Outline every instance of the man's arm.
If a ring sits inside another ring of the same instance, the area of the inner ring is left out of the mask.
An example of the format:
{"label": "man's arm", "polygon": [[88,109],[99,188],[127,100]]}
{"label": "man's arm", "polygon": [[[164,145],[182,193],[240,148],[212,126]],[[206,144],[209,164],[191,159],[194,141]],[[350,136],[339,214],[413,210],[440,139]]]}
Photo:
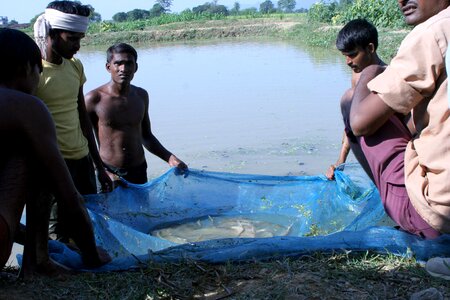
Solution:
{"label": "man's arm", "polygon": [[103,192],[108,192],[112,191],[113,185],[111,180],[107,174],[104,167],[103,163],[100,157],[94,136],[92,124],[89,119],[86,108],[85,103],[83,91],[83,87],[80,87],[78,95],[78,110],[80,121],[82,131],[88,142],[89,152],[93,160],[97,170],[97,175]]}
{"label": "man's arm", "polygon": [[346,162],[350,149],[350,145],[348,139],[344,131],[342,139],[342,143],[340,152],[339,157],[335,164],[331,165],[328,169],[325,175],[330,180],[334,180],[334,173],[337,166]]}
{"label": "man's arm", "polygon": [[351,105],[350,114],[350,126],[352,131],[355,136],[366,136],[374,133],[396,112],[386,104],[384,102],[377,94],[370,91],[367,86],[368,82],[384,71],[385,67],[377,65],[372,65],[367,67],[361,72],[361,76],[355,89]]}
{"label": "man's arm", "polygon": [[85,105],[88,116],[94,130],[95,136],[96,140],[97,138],[97,144],[99,148],[100,146],[98,138],[98,122],[99,120],[96,111],[96,105],[98,104],[99,100],[99,95],[97,91],[93,90],[85,95],[84,98]]}
{"label": "man's arm", "polygon": [[148,97],[148,93],[144,91],[142,97],[145,102],[145,109],[144,118],[141,124],[142,136],[142,141],[143,145],[148,151],[166,161],[169,165],[173,167],[177,167],[181,169],[187,169],[187,165],[173,154],[164,147],[154,135],[151,130],[151,126],[150,119],[148,113],[148,105],[149,101]]}

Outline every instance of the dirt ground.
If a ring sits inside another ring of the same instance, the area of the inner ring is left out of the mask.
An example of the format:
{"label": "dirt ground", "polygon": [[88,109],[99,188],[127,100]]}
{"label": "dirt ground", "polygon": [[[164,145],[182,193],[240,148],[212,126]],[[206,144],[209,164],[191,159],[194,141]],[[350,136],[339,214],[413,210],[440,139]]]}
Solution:
{"label": "dirt ground", "polygon": [[450,281],[433,278],[426,273],[421,265],[413,259],[407,259],[390,255],[382,255],[371,253],[325,255],[318,253],[313,255],[292,259],[281,259],[264,262],[251,262],[236,264],[224,264],[214,265],[193,261],[165,264],[152,264],[135,271],[104,273],[87,273],[59,278],[36,278],[25,281],[15,279],[16,270],[9,270],[9,275],[0,279],[0,299],[156,299],[426,299],[410,297],[416,293],[431,288],[443,298],[432,299],[450,299]]}

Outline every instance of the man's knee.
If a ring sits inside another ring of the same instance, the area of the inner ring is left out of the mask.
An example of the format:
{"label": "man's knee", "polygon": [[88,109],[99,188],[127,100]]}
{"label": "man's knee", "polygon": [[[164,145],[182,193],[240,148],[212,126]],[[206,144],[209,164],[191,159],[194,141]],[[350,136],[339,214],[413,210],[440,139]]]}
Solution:
{"label": "man's knee", "polygon": [[25,158],[18,156],[14,156],[4,159],[0,164],[0,191],[13,190],[24,187],[28,178],[29,169]]}
{"label": "man's knee", "polygon": [[23,157],[15,156],[3,158],[0,163],[0,213],[2,221],[7,224],[8,232],[8,236],[12,239],[14,236],[26,202],[30,192],[28,188],[29,176],[29,169],[26,161]]}

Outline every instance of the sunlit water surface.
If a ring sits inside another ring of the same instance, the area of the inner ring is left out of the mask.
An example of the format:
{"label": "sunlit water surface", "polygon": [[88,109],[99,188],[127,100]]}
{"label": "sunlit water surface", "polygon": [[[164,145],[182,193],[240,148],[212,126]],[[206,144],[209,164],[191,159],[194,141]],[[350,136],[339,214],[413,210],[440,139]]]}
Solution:
{"label": "sunlit water surface", "polygon": [[[191,44],[150,45],[137,47],[139,68],[132,83],[146,89],[150,95],[149,113],[153,132],[164,145],[192,168],[226,172],[280,175],[315,175],[325,172],[326,168],[338,158],[343,128],[339,107],[339,99],[350,83],[350,71],[337,51],[306,48],[300,45],[282,41],[227,41]],[[88,80],[84,88],[86,92],[108,81],[110,77],[105,68],[105,47],[93,49],[84,49],[77,55],[83,62]],[[169,169],[166,163],[147,152],[149,178],[155,178]]]}
{"label": "sunlit water surface", "polygon": [[[193,168],[215,171],[277,175],[314,175],[324,173],[330,164],[335,162],[339,153],[343,128],[339,107],[339,100],[342,94],[350,85],[350,71],[337,51],[306,48],[300,45],[282,41],[235,41],[137,46],[139,69],[132,84],[145,88],[150,93],[150,107],[149,112],[153,132],[166,147]],[[261,219],[245,216],[207,218],[154,231],[153,235],[179,243],[225,237],[267,237],[288,234],[292,224],[283,224],[287,216],[274,216]],[[105,68],[105,52],[108,46],[92,48],[85,47],[76,55],[83,62],[88,80],[84,87],[85,93],[109,81],[110,77]],[[168,164],[146,152],[149,179],[157,177],[168,170]],[[16,266],[15,254],[20,249],[16,244],[9,262]],[[352,155],[349,160],[354,161]]]}

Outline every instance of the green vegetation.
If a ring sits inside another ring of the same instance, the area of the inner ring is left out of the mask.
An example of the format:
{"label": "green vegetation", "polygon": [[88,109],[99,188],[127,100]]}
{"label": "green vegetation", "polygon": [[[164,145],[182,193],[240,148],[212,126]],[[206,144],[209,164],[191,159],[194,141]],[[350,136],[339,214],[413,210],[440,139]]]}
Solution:
{"label": "green vegetation", "polygon": [[154,26],[163,25],[173,23],[196,21],[217,20],[222,20],[226,18],[223,14],[214,14],[206,12],[204,13],[195,13],[191,11],[185,11],[179,14],[163,14],[159,16],[155,17],[134,20],[130,21],[114,22],[105,21],[97,23],[91,23],[88,33],[111,32],[141,30]]}
{"label": "green vegetation", "polygon": [[[156,16],[149,16],[139,20],[119,22],[105,22],[93,23],[90,27],[88,36],[86,40],[86,44],[109,44],[120,41],[126,41],[134,43],[147,42],[160,42],[225,38],[268,37],[300,41],[309,46],[334,49],[335,38],[342,25],[355,18],[366,18],[378,27],[380,38],[380,55],[387,63],[394,56],[401,41],[409,31],[405,24],[395,1],[375,0],[359,0],[321,1],[313,5],[307,13],[291,13],[296,2],[292,0],[279,0],[277,9],[271,0],[266,0],[260,4],[259,11],[255,9],[241,10],[237,1],[231,10],[214,2],[209,2],[177,14],[167,13],[169,4],[165,3],[165,9],[159,3],[155,4],[162,13]],[[127,16],[127,20],[133,19]]]}
{"label": "green vegetation", "polygon": [[308,13],[308,16],[311,21],[329,23],[335,25],[340,24],[344,24],[351,20],[359,18],[365,18],[379,28],[384,27],[394,28],[405,27],[402,14],[398,8],[398,5],[396,1],[375,0],[361,0],[334,2],[326,2],[322,0],[311,7]]}
{"label": "green vegetation", "polygon": [[[312,46],[325,47],[334,47],[335,38],[342,25],[353,19],[361,18],[365,18],[376,26],[379,32],[379,53],[382,59],[388,63],[395,54],[402,40],[406,36],[410,29],[404,22],[403,17],[399,9],[396,1],[374,0],[340,0],[340,2],[333,1],[329,2],[321,1],[313,5],[307,13],[308,21],[305,25],[295,27],[289,34],[292,37],[300,36],[304,38],[306,43]],[[317,25],[322,23],[322,27]]]}
{"label": "green vegetation", "polygon": [[[255,8],[241,10],[239,1],[229,10],[215,1],[206,3],[179,13],[170,13],[171,0],[157,0],[152,9],[148,11],[135,9],[128,12],[117,13],[114,17],[115,21],[92,21],[88,33],[83,41],[84,45],[108,45],[118,42],[140,43],[169,42],[232,38],[255,38],[259,37],[290,40],[303,43],[307,46],[334,49],[335,38],[342,25],[353,18],[366,18],[378,27],[380,39],[379,53],[383,60],[387,62],[394,56],[401,41],[410,30],[404,25],[403,18],[395,1],[375,0],[345,0],[326,2],[322,1],[314,4],[308,12],[289,13],[293,8],[294,0],[279,0],[276,7],[271,0],[266,0],[260,4],[259,11]],[[32,28],[24,29],[32,36]]]}
{"label": "green vegetation", "polygon": [[0,279],[0,288],[7,299],[409,299],[413,293],[433,287],[441,291],[444,300],[450,298],[450,282],[430,277],[415,259],[389,255],[381,255],[371,252],[342,252],[333,254],[314,253],[300,258],[276,258],[269,261],[256,261],[241,263],[211,264],[193,261],[187,261],[172,263],[156,263],[144,264],[137,270],[125,272],[97,273],[91,274],[87,273],[71,276],[66,280],[36,278],[28,282]]}
{"label": "green vegetation", "polygon": [[185,13],[177,15],[163,15],[157,18],[153,18],[145,20],[115,23],[109,22],[104,22],[96,24],[92,24],[86,37],[83,41],[86,45],[104,45],[119,42],[141,43],[156,42],[164,42],[213,39],[232,38],[273,37],[281,38],[285,35],[286,29],[296,24],[303,23],[306,21],[306,14],[275,14],[265,15],[261,14],[247,15],[229,16],[206,14],[199,14]]}
{"label": "green vegetation", "polygon": [[[235,15],[225,16],[221,14],[211,14],[205,13],[197,14],[187,11],[180,14],[165,14],[158,17],[135,21],[117,22],[103,22],[91,24],[89,31],[84,41],[85,45],[106,45],[118,42],[143,43],[214,39],[267,37],[301,42],[308,46],[334,49],[335,38],[342,25],[334,25],[330,23],[320,22],[312,20],[309,13],[294,13],[290,14],[278,13],[267,14],[257,13],[245,15]],[[379,52],[382,58],[387,62],[393,57],[401,41],[410,30],[406,28],[393,28],[379,27],[380,41],[380,47]]]}

